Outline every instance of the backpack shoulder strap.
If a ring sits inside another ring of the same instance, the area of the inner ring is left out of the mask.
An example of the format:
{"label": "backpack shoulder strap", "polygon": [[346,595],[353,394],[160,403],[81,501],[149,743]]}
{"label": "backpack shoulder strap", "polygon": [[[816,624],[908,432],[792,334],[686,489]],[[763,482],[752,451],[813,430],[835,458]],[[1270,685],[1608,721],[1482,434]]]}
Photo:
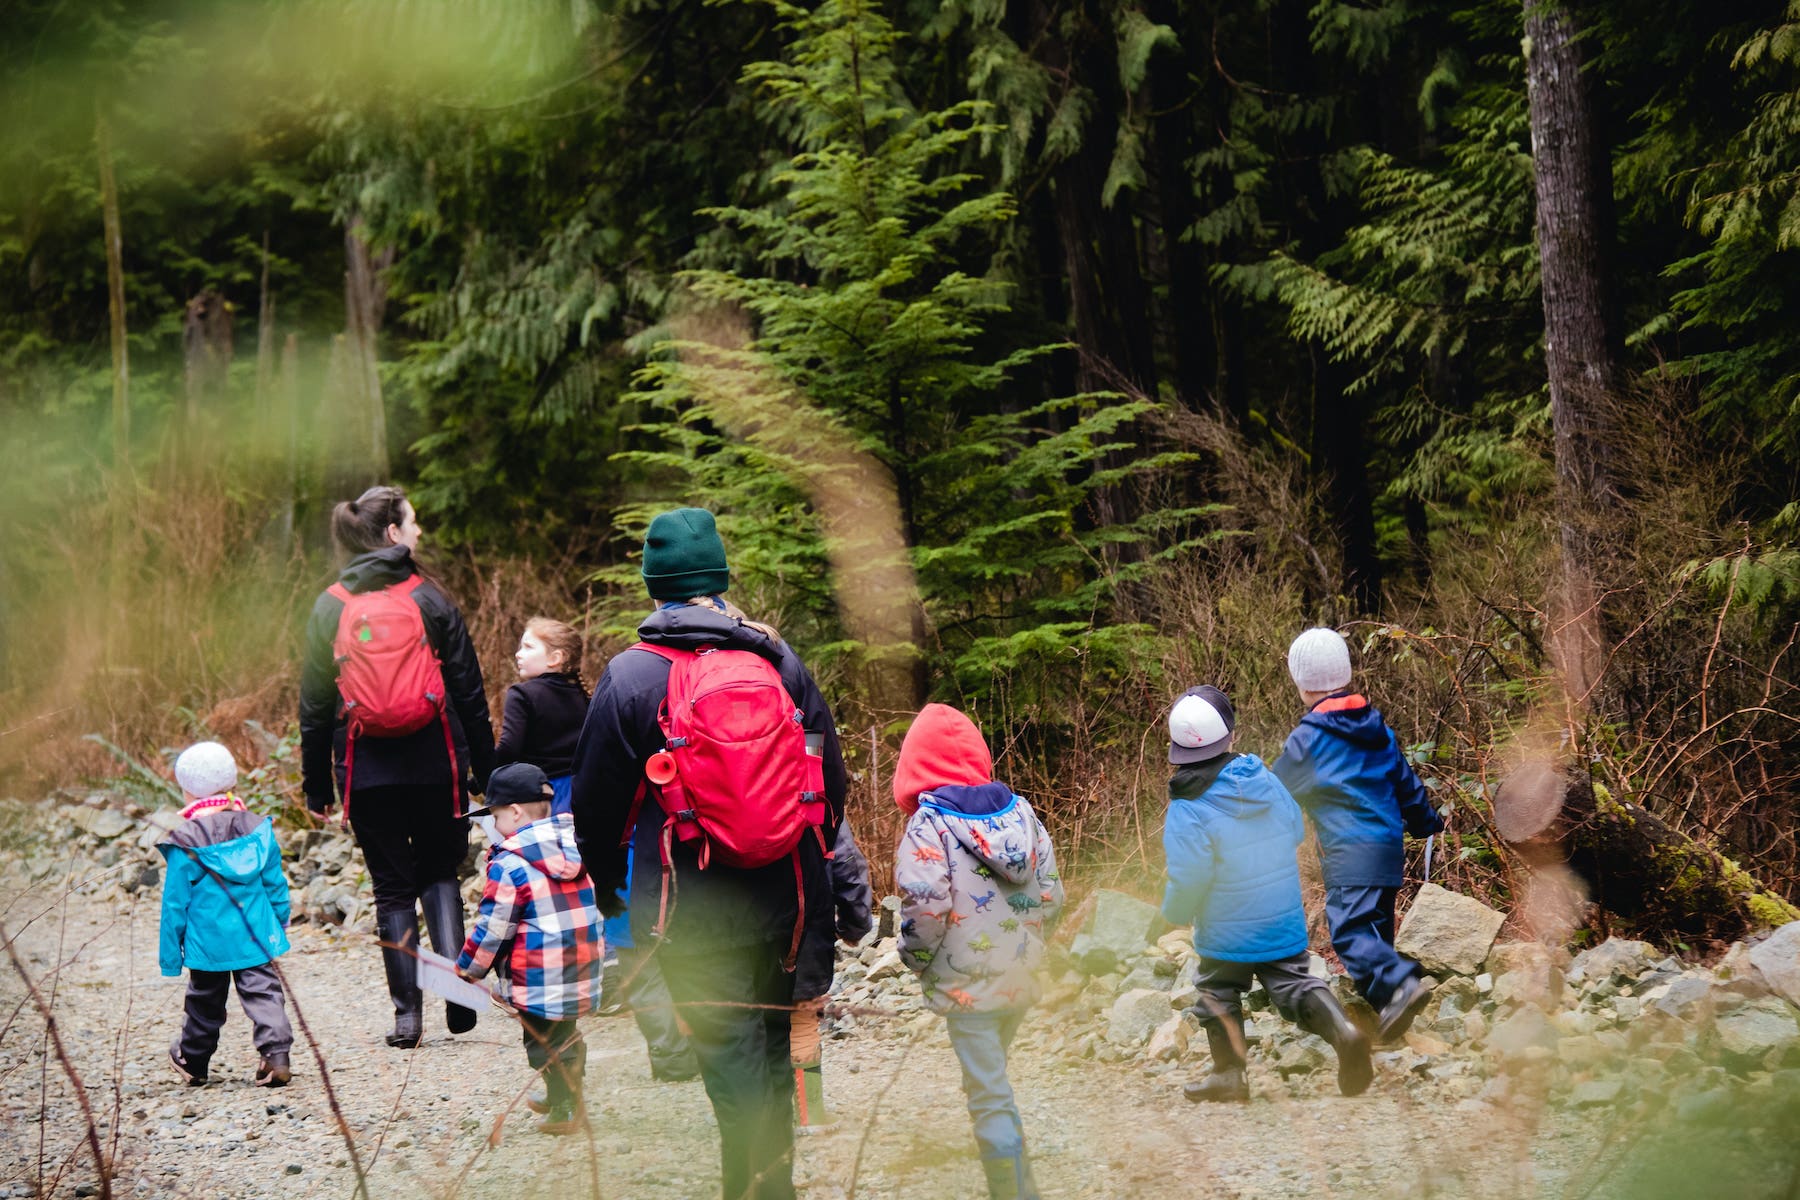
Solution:
{"label": "backpack shoulder strap", "polygon": [[640,640],[628,649],[635,649],[644,650],[663,658],[672,664],[685,657],[690,657],[692,652],[661,645]]}
{"label": "backpack shoulder strap", "polygon": [[335,582],[326,589],[328,593],[346,605],[351,602],[353,595],[341,582]]}
{"label": "backpack shoulder strap", "polygon": [[388,590],[400,595],[411,595],[425,582],[422,575],[415,573],[403,580],[389,586]]}

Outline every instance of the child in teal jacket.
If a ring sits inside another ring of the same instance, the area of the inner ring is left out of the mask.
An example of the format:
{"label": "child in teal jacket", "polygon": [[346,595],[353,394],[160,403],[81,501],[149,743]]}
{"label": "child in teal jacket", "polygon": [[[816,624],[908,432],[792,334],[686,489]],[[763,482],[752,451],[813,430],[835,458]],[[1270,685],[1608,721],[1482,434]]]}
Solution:
{"label": "child in teal jacket", "polygon": [[237,780],[237,767],[228,749],[215,742],[202,742],[188,748],[176,761],[175,774],[184,794],[183,822],[158,847],[167,864],[161,912],[159,964],[164,976],[179,976],[185,966],[189,973],[183,1028],[168,1052],[176,1072],[191,1086],[207,1083],[210,1060],[216,1050],[232,984],[252,1025],[260,1062],[253,1080],[258,1086],[285,1087],[291,1076],[289,1057],[293,1036],[285,1011],[284,989],[272,961],[288,949],[289,892],[270,819],[250,813],[231,791]]}

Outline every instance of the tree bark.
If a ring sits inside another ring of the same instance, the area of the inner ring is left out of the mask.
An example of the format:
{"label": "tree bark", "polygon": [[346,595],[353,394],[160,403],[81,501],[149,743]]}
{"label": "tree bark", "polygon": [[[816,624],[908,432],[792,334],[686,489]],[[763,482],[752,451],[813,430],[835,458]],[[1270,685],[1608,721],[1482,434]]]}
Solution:
{"label": "tree bark", "polygon": [[206,444],[210,436],[207,414],[224,392],[233,353],[233,315],[224,295],[208,287],[190,299],[185,308],[183,326],[185,415],[179,457],[191,461],[206,461]]}
{"label": "tree bark", "polygon": [[108,574],[109,603],[104,640],[108,662],[119,665],[128,592],[127,547],[130,531],[130,507],[134,489],[132,475],[128,352],[122,251],[122,229],[109,126],[102,113],[96,112],[96,145],[108,284],[113,393],[112,418],[113,457],[111,553]]}
{"label": "tree bark", "polygon": [[1603,639],[1594,600],[1605,581],[1606,518],[1619,504],[1612,464],[1613,414],[1619,380],[1619,343],[1613,318],[1610,270],[1613,207],[1609,160],[1597,133],[1593,101],[1584,68],[1577,6],[1525,0],[1525,60],[1537,208],[1537,224],[1544,317],[1544,347],[1554,433],[1559,539],[1563,562],[1566,635],[1559,656],[1573,692],[1585,697],[1597,679]]}
{"label": "tree bark", "polygon": [[386,295],[384,272],[393,263],[392,247],[372,253],[366,239],[366,225],[359,215],[347,223],[345,231],[346,264],[345,287],[346,318],[344,380],[359,411],[359,426],[364,443],[365,464],[375,480],[386,480],[390,469],[384,406],[377,365],[377,344],[385,313]]}
{"label": "tree bark", "polygon": [[1379,608],[1381,568],[1376,546],[1372,491],[1368,480],[1367,450],[1363,435],[1367,412],[1361,397],[1346,392],[1343,365],[1332,362],[1322,344],[1309,343],[1313,382],[1313,434],[1311,450],[1315,474],[1323,481],[1329,517],[1334,524],[1343,552],[1343,586],[1360,613],[1372,614]]}
{"label": "tree bark", "polygon": [[[1085,89],[1094,100],[1074,153],[1054,165],[1048,174],[1068,290],[1069,311],[1078,358],[1075,380],[1080,391],[1107,391],[1155,397],[1157,381],[1147,288],[1132,214],[1122,198],[1109,208],[1102,203],[1102,194],[1117,143],[1119,79],[1110,36],[1100,36],[1101,20],[1078,5],[1075,12],[1061,12],[1045,0],[1039,0],[1030,7],[1030,31],[1021,44],[1035,46],[1037,57],[1053,77]],[[1105,526],[1125,520],[1119,498],[1110,487],[1094,493],[1095,522]],[[1121,465],[1112,455],[1107,466]]]}

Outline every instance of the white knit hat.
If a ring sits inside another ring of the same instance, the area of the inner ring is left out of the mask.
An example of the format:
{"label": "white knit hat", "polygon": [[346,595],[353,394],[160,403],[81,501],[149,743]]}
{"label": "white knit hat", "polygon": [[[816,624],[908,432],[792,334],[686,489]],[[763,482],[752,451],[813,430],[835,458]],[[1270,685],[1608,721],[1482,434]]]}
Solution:
{"label": "white knit hat", "polygon": [[1349,686],[1352,677],[1349,647],[1344,638],[1334,630],[1326,627],[1316,627],[1305,631],[1293,641],[1288,652],[1288,667],[1291,678],[1301,691],[1327,693]]}
{"label": "white knit hat", "polygon": [[186,794],[197,799],[223,794],[235,786],[238,778],[238,769],[231,752],[220,743],[209,741],[191,745],[178,756],[174,769],[177,783]]}

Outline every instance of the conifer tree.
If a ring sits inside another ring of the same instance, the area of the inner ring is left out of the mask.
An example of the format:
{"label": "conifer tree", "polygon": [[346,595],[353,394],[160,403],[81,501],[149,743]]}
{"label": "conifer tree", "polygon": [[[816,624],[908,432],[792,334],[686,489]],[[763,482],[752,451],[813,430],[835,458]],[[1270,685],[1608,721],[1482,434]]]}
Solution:
{"label": "conifer tree", "polygon": [[[994,347],[987,327],[1007,306],[1006,286],[977,272],[1016,208],[1012,198],[958,167],[959,158],[993,128],[984,105],[969,100],[938,111],[918,111],[895,72],[893,51],[900,35],[868,0],[830,0],[813,10],[771,3],[793,40],[783,61],[755,64],[747,75],[766,96],[774,126],[790,136],[795,152],[773,171],[778,194],[768,205],[712,210],[755,263],[755,270],[692,270],[682,277],[697,306],[728,326],[740,311],[754,324],[753,338],[690,338],[673,342],[641,375],[641,394],[671,415],[656,427],[673,447],[633,458],[686,471],[696,495],[728,510],[742,569],[761,579],[766,599],[816,644],[846,631],[853,636],[834,644],[867,660],[905,662],[910,704],[931,690],[929,654],[976,686],[1008,655],[1054,654],[1083,643],[1115,646],[1124,634],[1106,626],[1104,597],[1118,576],[1103,576],[1105,543],[1141,538],[1154,523],[1183,515],[1165,514],[1124,527],[1094,526],[1077,518],[1094,491],[1167,463],[1166,457],[1147,455],[1116,471],[1097,465],[1109,453],[1129,449],[1118,431],[1148,406],[1099,394],[1043,400],[1030,396],[1016,375],[1055,346]],[[818,569],[827,559],[840,563],[843,515],[829,510],[847,491],[820,476],[848,468],[847,451],[878,469],[871,491],[892,495],[901,548],[917,573],[918,598],[899,631],[905,645],[868,645],[838,625],[832,596],[817,586]]]}

